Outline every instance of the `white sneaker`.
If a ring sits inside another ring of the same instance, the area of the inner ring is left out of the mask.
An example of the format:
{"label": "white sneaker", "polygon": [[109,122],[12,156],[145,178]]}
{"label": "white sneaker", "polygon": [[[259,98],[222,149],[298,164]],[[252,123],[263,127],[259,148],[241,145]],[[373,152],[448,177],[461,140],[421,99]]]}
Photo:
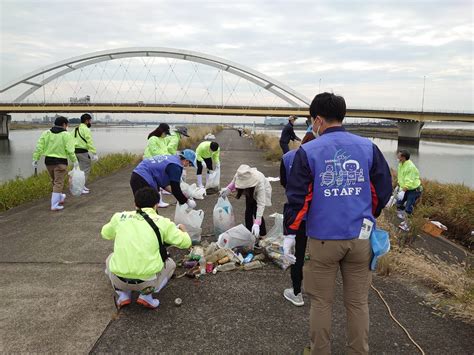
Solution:
{"label": "white sneaker", "polygon": [[82,194],[89,194],[90,191],[88,189],[84,188],[83,189],[81,193]]}
{"label": "white sneaker", "polygon": [[405,221],[403,221],[398,227],[404,231],[406,232],[410,231],[410,229],[407,222]]}
{"label": "white sneaker", "polygon": [[287,288],[289,289],[285,289],[283,294],[285,298],[296,306],[303,306],[304,304],[304,302],[301,291],[298,295],[295,295],[293,289],[293,288]]}
{"label": "white sneaker", "polygon": [[118,297],[115,302],[118,309],[130,304],[131,302],[131,291],[123,291],[117,290],[115,291],[118,296]]}
{"label": "white sneaker", "polygon": [[149,295],[140,295],[137,300],[137,303],[147,308],[154,309],[158,307],[160,303],[158,299],[154,299],[152,296],[152,294],[147,294]]}
{"label": "white sneaker", "polygon": [[158,207],[161,208],[165,208],[169,206],[169,204],[161,200],[160,201],[158,204]]}
{"label": "white sneaker", "polygon": [[403,220],[404,218],[405,220],[405,212],[401,210],[400,210],[398,211],[397,212],[397,216],[398,218]]}
{"label": "white sneaker", "polygon": [[90,191],[90,189],[85,186],[84,187],[83,189],[87,191]]}

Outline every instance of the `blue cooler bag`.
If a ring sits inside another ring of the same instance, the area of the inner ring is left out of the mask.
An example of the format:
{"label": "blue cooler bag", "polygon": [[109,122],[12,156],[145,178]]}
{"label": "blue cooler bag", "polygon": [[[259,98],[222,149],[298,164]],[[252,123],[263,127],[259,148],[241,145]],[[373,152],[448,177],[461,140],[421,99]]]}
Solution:
{"label": "blue cooler bag", "polygon": [[373,255],[370,265],[370,270],[374,271],[376,270],[377,262],[378,258],[384,255],[389,252],[390,248],[390,244],[389,233],[386,231],[379,229],[375,227],[372,232],[370,238],[370,242]]}

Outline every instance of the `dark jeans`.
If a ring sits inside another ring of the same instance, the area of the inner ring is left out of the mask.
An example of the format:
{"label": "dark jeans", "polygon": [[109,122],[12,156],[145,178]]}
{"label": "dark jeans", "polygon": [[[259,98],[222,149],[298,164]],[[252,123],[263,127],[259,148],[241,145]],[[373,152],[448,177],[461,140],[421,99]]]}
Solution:
{"label": "dark jeans", "polygon": [[279,143],[281,148],[283,152],[283,154],[287,153],[289,150],[289,143],[284,143],[280,141]]}
{"label": "dark jeans", "polygon": [[[247,197],[246,198],[245,223],[247,229],[251,231],[252,227],[254,223],[254,218],[256,218],[257,205],[256,201],[252,196],[251,198]],[[264,236],[267,234],[265,222],[265,221],[262,215],[262,218],[260,228],[260,236]]]}
{"label": "dark jeans", "polygon": [[130,181],[130,185],[134,195],[135,195],[136,191],[144,187],[151,187],[146,181],[143,177],[138,174],[134,172],[133,171],[131,177]]}
{"label": "dark jeans", "polygon": [[291,265],[291,277],[293,285],[294,294],[296,295],[301,292],[301,286],[303,278],[303,268],[305,256],[306,247],[307,243],[306,228],[306,221],[303,221],[300,226],[296,234],[295,254],[296,260],[295,264]]}
{"label": "dark jeans", "polygon": [[[203,159],[207,167],[209,173],[209,170],[212,170],[213,166],[212,162],[212,158],[205,158]],[[202,161],[201,163],[198,159],[197,162],[197,175],[202,175],[203,168]]]}
{"label": "dark jeans", "polygon": [[405,193],[403,200],[399,202],[397,202],[397,209],[400,210],[404,210],[408,214],[412,214],[414,207],[415,204],[418,199],[421,195],[421,192],[416,189],[414,190],[407,190]]}

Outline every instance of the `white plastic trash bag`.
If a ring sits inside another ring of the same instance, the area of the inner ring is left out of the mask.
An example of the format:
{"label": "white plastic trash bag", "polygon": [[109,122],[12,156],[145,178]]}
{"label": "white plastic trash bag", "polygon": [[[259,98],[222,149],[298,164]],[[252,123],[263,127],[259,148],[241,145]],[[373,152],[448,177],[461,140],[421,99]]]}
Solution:
{"label": "white plastic trash bag", "polygon": [[202,230],[201,226],[204,218],[204,210],[195,210],[188,207],[187,204],[181,204],[177,203],[175,213],[174,222],[177,224],[182,224],[186,227],[187,231],[190,236],[193,243],[197,243],[201,241],[201,236]]}
{"label": "white plastic trash bag", "polygon": [[205,188],[198,188],[196,184],[192,184],[190,185],[185,182],[181,182],[180,186],[183,193],[183,194],[189,198],[203,200],[206,195],[206,191]]}
{"label": "white plastic trash bag", "polygon": [[216,236],[218,236],[224,232],[235,226],[235,218],[233,208],[228,199],[227,198],[219,197],[213,211],[213,217],[214,231]]}
{"label": "white plastic trash bag", "polygon": [[236,226],[219,235],[218,239],[217,244],[220,248],[227,248],[232,249],[236,247],[247,247],[253,249],[256,241],[255,237],[244,225],[240,224]]}
{"label": "white plastic trash bag", "polygon": [[69,185],[70,191],[73,196],[79,196],[81,195],[85,185],[85,172],[81,171],[79,167],[77,167],[73,169],[68,173],[69,177]]}
{"label": "white plastic trash bag", "polygon": [[208,189],[219,189],[220,185],[220,167],[216,167],[216,168],[212,173],[208,175],[205,188]]}

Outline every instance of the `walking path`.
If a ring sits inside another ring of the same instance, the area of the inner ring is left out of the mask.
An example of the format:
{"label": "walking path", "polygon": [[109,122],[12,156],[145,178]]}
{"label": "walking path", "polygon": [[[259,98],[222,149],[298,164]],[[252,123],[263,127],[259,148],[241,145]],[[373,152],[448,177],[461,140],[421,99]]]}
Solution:
{"label": "walking path", "polygon": [[[131,169],[127,169],[91,184],[91,194],[78,198],[68,197],[64,211],[54,213],[49,211],[49,203],[46,199],[24,205],[0,215],[0,285],[0,320],[0,353],[20,352],[97,353],[109,352],[212,353],[300,353],[309,343],[309,301],[301,308],[294,307],[282,297],[283,289],[290,286],[290,275],[269,263],[264,268],[250,271],[235,271],[204,276],[201,280],[175,279],[158,295],[161,303],[157,310],[147,310],[135,304],[125,307],[117,316],[112,299],[112,289],[103,271],[105,258],[112,251],[113,243],[101,239],[100,230],[114,212],[133,209],[132,195],[128,183]],[[428,354],[474,354],[472,339],[474,327],[449,317],[442,318],[436,315],[411,288],[391,278],[374,277],[374,285],[382,291],[393,312]],[[390,318],[384,305],[375,292],[371,291],[369,297],[371,316],[370,348],[373,354],[416,354],[417,350],[402,331]],[[264,160],[262,152],[255,149],[251,140],[239,137],[236,131],[225,130],[216,137],[222,148],[222,186],[228,182],[239,165],[243,163],[258,167],[266,176],[278,176],[278,165]],[[333,326],[333,354],[345,353],[345,313],[342,303],[342,286],[338,279]],[[212,210],[218,196],[212,195],[197,204],[206,212],[203,234],[212,233]],[[281,210],[286,197],[278,183],[272,183],[273,190],[272,207],[266,209],[265,216]],[[232,199],[237,221],[243,221],[244,201]],[[174,207],[159,210],[162,215],[173,218]],[[179,309],[172,304],[177,296],[183,299],[183,304]],[[192,181],[194,174],[190,171],[187,178]],[[168,203],[173,201],[172,196],[165,196]]]}

